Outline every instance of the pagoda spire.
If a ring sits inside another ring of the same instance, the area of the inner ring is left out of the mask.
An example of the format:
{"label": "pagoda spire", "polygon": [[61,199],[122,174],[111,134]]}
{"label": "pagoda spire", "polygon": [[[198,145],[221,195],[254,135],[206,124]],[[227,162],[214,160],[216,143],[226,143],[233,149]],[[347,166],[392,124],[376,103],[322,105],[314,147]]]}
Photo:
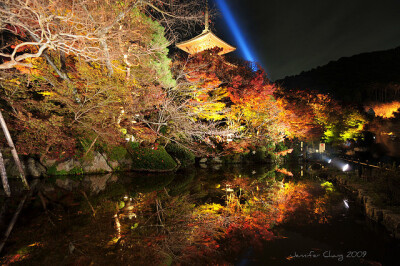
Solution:
{"label": "pagoda spire", "polygon": [[209,32],[209,14],[208,5],[208,1],[206,0],[206,4],[205,19],[205,30],[204,28],[203,33],[207,32],[208,30]]}

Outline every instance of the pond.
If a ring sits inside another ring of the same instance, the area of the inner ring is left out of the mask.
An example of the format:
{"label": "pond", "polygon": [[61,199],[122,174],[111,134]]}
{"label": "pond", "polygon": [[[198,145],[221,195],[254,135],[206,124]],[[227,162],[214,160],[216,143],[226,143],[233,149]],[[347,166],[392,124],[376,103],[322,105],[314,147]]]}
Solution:
{"label": "pond", "polygon": [[205,265],[394,265],[399,261],[400,243],[388,235],[386,231],[365,218],[361,208],[349,194],[329,182],[309,172],[302,176],[299,164],[276,172],[275,166],[231,165],[233,166],[195,167],[183,172],[158,174],[140,173],[126,173],[70,177],[62,180],[47,180],[39,185],[40,192],[24,210],[7,243],[0,264],[38,265]]}

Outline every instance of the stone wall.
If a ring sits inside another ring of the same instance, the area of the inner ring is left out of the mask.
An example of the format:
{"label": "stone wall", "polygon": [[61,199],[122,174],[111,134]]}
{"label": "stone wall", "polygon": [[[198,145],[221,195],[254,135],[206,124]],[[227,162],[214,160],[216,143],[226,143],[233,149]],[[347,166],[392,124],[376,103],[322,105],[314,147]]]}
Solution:
{"label": "stone wall", "polygon": [[362,185],[350,183],[346,178],[340,176],[336,176],[335,178],[338,184],[344,187],[352,192],[356,196],[358,203],[362,204],[364,208],[365,213],[368,218],[374,221],[379,224],[383,225],[391,234],[394,238],[400,239],[400,214],[395,212],[391,210],[387,207],[378,207],[374,202],[372,197],[370,197],[366,189]]}

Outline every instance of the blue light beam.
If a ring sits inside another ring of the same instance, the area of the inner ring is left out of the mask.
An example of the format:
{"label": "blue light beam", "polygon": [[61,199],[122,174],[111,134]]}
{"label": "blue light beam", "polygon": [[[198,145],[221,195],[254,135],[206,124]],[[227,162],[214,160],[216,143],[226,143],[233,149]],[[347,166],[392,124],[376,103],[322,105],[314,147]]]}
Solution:
{"label": "blue light beam", "polygon": [[220,9],[224,15],[224,18],[240,47],[241,50],[246,60],[254,63],[256,61],[255,60],[237,24],[229,8],[225,2],[224,0],[216,0],[216,2]]}

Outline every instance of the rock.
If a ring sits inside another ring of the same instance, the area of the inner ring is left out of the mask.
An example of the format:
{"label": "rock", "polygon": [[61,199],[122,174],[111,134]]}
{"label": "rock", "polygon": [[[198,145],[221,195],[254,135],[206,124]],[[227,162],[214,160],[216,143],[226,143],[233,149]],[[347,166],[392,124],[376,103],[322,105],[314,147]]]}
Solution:
{"label": "rock", "polygon": [[203,164],[207,162],[209,160],[206,158],[201,158],[199,161],[200,164]]}
{"label": "rock", "polygon": [[382,223],[389,231],[393,233],[396,238],[400,237],[400,214],[397,214],[390,211],[385,211],[383,214],[383,221]]}
{"label": "rock", "polygon": [[118,161],[108,161],[109,166],[114,170],[118,168],[120,165]]}
{"label": "rock", "polygon": [[199,164],[200,167],[204,169],[208,168],[207,167],[207,165],[203,163]]}
{"label": "rock", "polygon": [[69,159],[69,160],[63,162],[57,165],[56,169],[58,172],[62,172],[67,173],[73,169],[76,168],[80,168],[81,166],[79,161],[73,159]]}
{"label": "rock", "polygon": [[221,169],[221,165],[220,164],[216,164],[211,167],[215,170],[220,170]]}
{"label": "rock", "polygon": [[375,208],[372,204],[368,203],[365,204],[365,209],[367,217],[371,219],[373,219],[375,210]]}
{"label": "rock", "polygon": [[130,158],[125,158],[123,159],[118,161],[120,168],[121,171],[128,171],[132,170],[132,168],[133,160]]}
{"label": "rock", "polygon": [[364,198],[366,195],[366,194],[365,190],[361,189],[358,189],[358,193],[357,197],[358,201],[362,204],[364,203]]}
{"label": "rock", "polygon": [[381,209],[375,209],[374,213],[373,220],[379,223],[381,223],[383,220],[383,210]]}
{"label": "rock", "polygon": [[223,162],[220,157],[214,157],[213,159],[212,157],[211,163],[216,164],[222,164]]}
{"label": "rock", "polygon": [[[19,178],[20,176],[20,174],[17,166],[13,159],[5,159],[4,162],[8,178]],[[21,161],[23,169],[26,175],[26,173],[25,164]]]}
{"label": "rock", "polygon": [[84,181],[83,179],[84,182],[89,184],[91,192],[95,194],[97,194],[101,191],[103,191],[106,187],[107,182],[111,179],[112,174],[111,173],[101,176],[97,175],[89,176],[85,176]]}
{"label": "rock", "polygon": [[79,185],[78,182],[72,180],[68,178],[63,179],[59,178],[60,179],[57,179],[55,183],[56,183],[57,186],[66,190],[71,191]]}
{"label": "rock", "polygon": [[28,157],[26,171],[27,169],[27,175],[29,175],[35,177],[39,177],[45,174],[46,172],[46,168],[38,162],[36,161],[32,158],[29,158]]}
{"label": "rock", "polygon": [[390,214],[393,212],[389,210],[382,210],[382,214],[383,218],[382,221],[382,225],[384,225],[389,231],[390,223]]}
{"label": "rock", "polygon": [[369,196],[364,196],[363,201],[364,199],[364,204],[373,204],[373,198]]}
{"label": "rock", "polygon": [[96,152],[94,157],[93,160],[84,163],[82,167],[84,173],[97,173],[112,172],[112,170],[108,164],[105,158],[101,153],[97,152]]}
{"label": "rock", "polygon": [[41,163],[47,168],[48,168],[56,164],[57,161],[54,159],[43,159]]}

